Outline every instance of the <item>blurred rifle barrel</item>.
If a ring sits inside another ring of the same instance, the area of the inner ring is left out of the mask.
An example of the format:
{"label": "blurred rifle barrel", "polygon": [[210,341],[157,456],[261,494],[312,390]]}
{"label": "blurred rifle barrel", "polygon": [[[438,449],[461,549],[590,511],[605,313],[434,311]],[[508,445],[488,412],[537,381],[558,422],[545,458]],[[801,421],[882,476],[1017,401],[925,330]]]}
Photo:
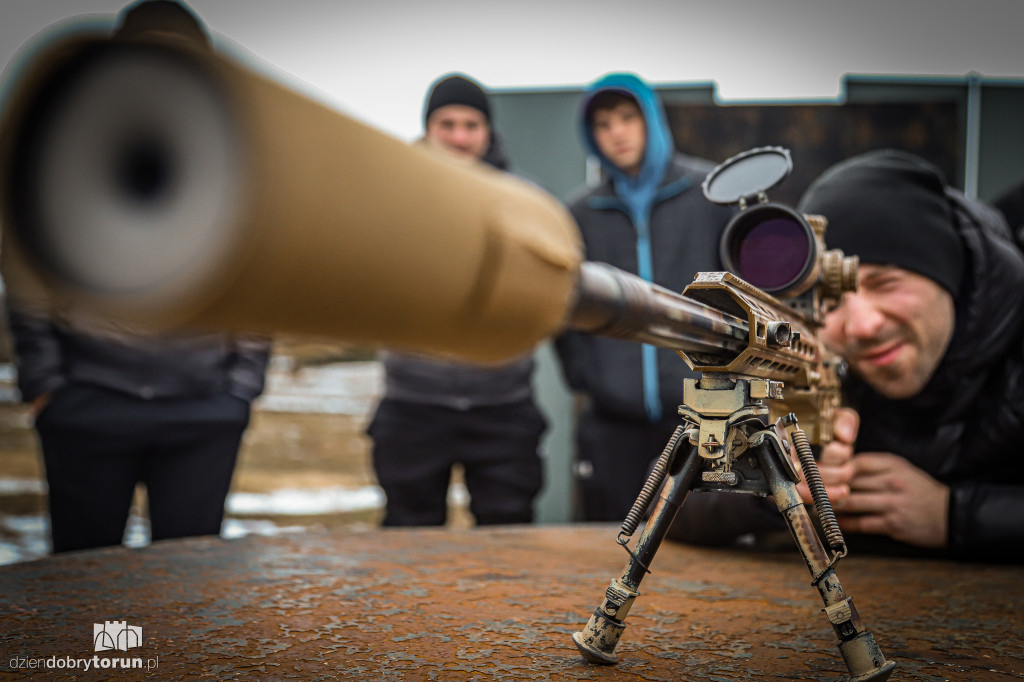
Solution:
{"label": "blurred rifle barrel", "polygon": [[39,46],[16,80],[0,112],[0,218],[5,234],[3,254],[9,293],[24,301],[31,282],[34,296],[156,330],[184,328],[310,335],[494,363],[522,355],[563,329],[575,294],[582,251],[577,227],[565,206],[540,188],[479,163],[467,163],[429,147],[404,143],[296,92],[226,54],[203,51],[168,40],[113,40],[78,33]]}
{"label": "blurred rifle barrel", "polygon": [[720,353],[724,351],[736,356],[748,346],[749,328],[746,320],[693,300],[606,264],[585,261],[581,264],[576,304],[568,324],[574,330],[610,337],[646,343],[676,350],[705,353]]}
{"label": "blurred rifle barrel", "polygon": [[570,329],[698,354],[703,364],[727,365],[751,344],[748,320],[663,288],[607,265],[583,262],[578,230],[566,208],[541,190],[493,170],[450,160],[421,147],[409,146],[299,95],[228,58],[160,42],[116,42],[84,34],[43,46],[7,100],[0,132],[0,219],[6,232],[4,258],[11,297],[24,298],[30,274],[46,276],[54,294],[109,316],[157,329],[184,327],[309,334],[492,362],[527,353],[540,341]]}

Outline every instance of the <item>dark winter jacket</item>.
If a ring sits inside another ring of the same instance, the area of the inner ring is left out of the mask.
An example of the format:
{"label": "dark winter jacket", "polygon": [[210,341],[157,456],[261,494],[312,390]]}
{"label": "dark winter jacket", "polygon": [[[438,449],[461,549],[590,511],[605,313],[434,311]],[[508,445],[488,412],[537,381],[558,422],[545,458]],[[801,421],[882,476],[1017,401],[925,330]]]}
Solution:
{"label": "dark winter jacket", "polygon": [[[385,397],[408,402],[440,406],[458,410],[515,403],[532,399],[531,383],[534,364],[533,356],[527,356],[497,366],[481,366],[463,362],[442,360],[406,353],[386,351],[379,355],[385,369]],[[507,170],[509,164],[500,137],[492,130],[490,147],[482,162],[502,170]]]}
{"label": "dark winter jacket", "polygon": [[36,314],[8,310],[8,320],[14,343],[19,387],[24,401],[29,402],[44,394],[55,393],[68,384],[86,384],[112,390],[145,400],[163,398],[202,398],[226,393],[249,403],[262,392],[270,343],[260,340],[231,339],[223,335],[176,337],[154,337],[90,326],[77,326],[70,320],[55,321]]}
{"label": "dark winter jacket", "polygon": [[402,353],[382,352],[380,356],[385,368],[385,397],[408,402],[440,406],[462,411],[477,407],[501,405],[530,400],[532,395],[531,380],[534,364],[532,356],[524,357],[512,362],[492,367],[478,366],[458,361],[447,361]]}
{"label": "dark winter jacket", "polygon": [[[847,403],[859,411],[862,420],[855,451],[897,453],[951,489],[948,513],[949,548],[938,553],[969,560],[1024,560],[1024,457],[1020,456],[1024,433],[1024,256],[1015,245],[1007,225],[997,212],[950,190],[946,192],[957,218],[957,227],[969,259],[965,280],[956,304],[956,327],[949,349],[927,386],[914,398],[898,400],[883,397],[854,376],[844,386]],[[747,533],[758,535],[785,528],[771,502],[732,494],[690,495],[669,535],[675,539],[710,544],[726,544]],[[901,553],[925,553],[879,536],[848,536],[851,552],[870,550]]]}
{"label": "dark winter jacket", "polygon": [[[611,264],[680,293],[692,281],[697,272],[722,269],[718,252],[720,234],[733,210],[710,203],[702,194],[700,184],[713,165],[708,162],[674,153],[672,139],[657,97],[643,82],[628,74],[613,74],[592,85],[590,93],[606,88],[629,91],[637,99],[647,125],[647,146],[638,176],[626,176],[599,153],[588,127],[584,132],[585,145],[600,159],[606,174],[605,180],[570,203],[570,209],[581,230],[587,260]],[[567,333],[556,344],[568,383],[575,390],[589,395],[593,409],[600,413],[655,422],[673,415],[682,398],[682,379],[695,376],[674,351],[589,335]]]}
{"label": "dark winter jacket", "polygon": [[1012,557],[1024,561],[1024,457],[1020,456],[1024,433],[1024,257],[1015,244],[1006,223],[998,213],[951,190],[947,194],[955,210],[960,234],[970,261],[964,288],[956,303],[956,327],[949,349],[929,383],[916,397],[904,400],[886,399],[855,378],[848,383],[848,402],[861,413],[861,426],[856,445],[858,451],[896,452],[950,488],[949,525],[949,551],[963,559]]}

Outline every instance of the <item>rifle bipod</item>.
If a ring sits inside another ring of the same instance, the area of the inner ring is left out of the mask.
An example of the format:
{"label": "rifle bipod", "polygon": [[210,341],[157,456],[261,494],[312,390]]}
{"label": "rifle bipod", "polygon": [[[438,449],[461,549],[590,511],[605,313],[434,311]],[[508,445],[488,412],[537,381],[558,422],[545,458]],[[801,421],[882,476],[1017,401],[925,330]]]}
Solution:
{"label": "rifle bipod", "polygon": [[[688,382],[687,395],[696,398],[678,409],[689,427],[677,427],[623,524],[618,540],[631,555],[621,575],[611,581],[604,598],[583,629],[573,634],[573,640],[585,659],[600,664],[616,663],[615,649],[625,627],[625,619],[639,594],[638,588],[687,494],[694,489],[753,493],[773,496],[811,573],[813,583],[823,600],[825,613],[837,637],[838,647],[853,681],[887,680],[896,663],[885,659],[871,632],[862,625],[858,612],[841,587],[833,566],[847,551],[806,439],[794,415],[788,415],[769,426],[768,409],[757,399],[751,399],[751,383],[756,395],[765,395],[772,389],[764,380],[708,381],[705,373],[702,388]],[[790,441],[796,448],[833,554],[830,558],[797,491],[799,475],[788,453]],[[661,494],[632,552],[627,545],[628,537],[632,535],[659,489]],[[683,459],[676,456],[684,434],[693,446]]]}

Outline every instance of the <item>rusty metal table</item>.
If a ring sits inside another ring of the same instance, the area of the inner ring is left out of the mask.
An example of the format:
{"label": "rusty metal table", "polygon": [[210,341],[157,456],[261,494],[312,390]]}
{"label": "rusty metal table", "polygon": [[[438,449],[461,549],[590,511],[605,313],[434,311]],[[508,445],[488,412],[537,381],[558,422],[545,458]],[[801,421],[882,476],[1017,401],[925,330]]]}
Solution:
{"label": "rusty metal table", "polygon": [[[226,540],[207,538],[162,542],[140,549],[114,548],[53,557],[0,568],[0,678],[64,679],[489,680],[646,680],[841,679],[846,671],[803,562],[794,552],[762,553],[702,549],[668,543],[660,551],[631,614],[613,668],[582,661],[569,637],[583,625],[627,557],[614,542],[616,526],[581,525],[560,527],[382,530]],[[1022,587],[1024,567],[974,565],[937,561],[853,556],[841,561],[837,573],[887,656],[898,661],[896,680],[1005,680],[1024,678]],[[94,653],[93,635],[108,620],[142,628],[141,647]],[[136,658],[148,669],[95,668],[112,655],[126,665]]]}

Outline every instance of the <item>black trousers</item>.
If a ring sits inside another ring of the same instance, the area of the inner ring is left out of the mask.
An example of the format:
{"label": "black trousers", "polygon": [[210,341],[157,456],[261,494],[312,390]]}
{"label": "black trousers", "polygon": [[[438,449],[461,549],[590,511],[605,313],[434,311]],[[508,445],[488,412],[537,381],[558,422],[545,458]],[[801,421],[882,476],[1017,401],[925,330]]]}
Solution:
{"label": "black trousers", "polygon": [[577,430],[577,455],[576,474],[584,521],[621,521],[625,518],[642,488],[652,464],[660,455],[676,427],[683,423],[680,417],[674,415],[657,423],[640,420],[619,418],[588,408],[580,412]]}
{"label": "black trousers", "polygon": [[93,387],[71,386],[62,389],[37,418],[36,428],[40,438],[49,489],[49,505],[53,551],[60,552],[121,544],[136,484],[140,482],[146,485],[152,540],[219,533],[240,442],[248,422],[249,404],[227,395],[199,399],[146,401]]}
{"label": "black trousers", "polygon": [[380,404],[368,431],[374,441],[373,462],[377,478],[388,499],[384,526],[421,526],[444,525],[447,513],[447,494],[452,467],[457,463],[463,466],[470,499],[470,509],[478,525],[530,523],[533,517],[533,500],[542,486],[542,463],[537,450],[540,437],[546,425],[542,416],[532,402],[458,410],[385,398]]}

